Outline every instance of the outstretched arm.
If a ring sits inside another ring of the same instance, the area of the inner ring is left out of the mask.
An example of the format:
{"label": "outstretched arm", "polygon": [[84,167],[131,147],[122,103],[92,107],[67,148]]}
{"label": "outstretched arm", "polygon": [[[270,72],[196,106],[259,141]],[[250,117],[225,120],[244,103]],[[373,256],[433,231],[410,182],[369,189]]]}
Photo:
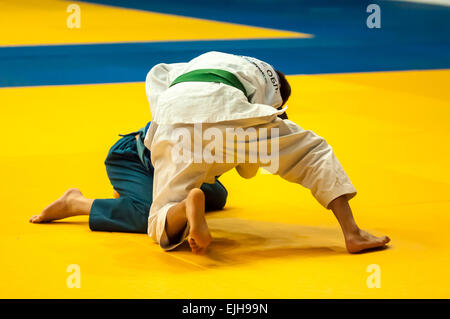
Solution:
{"label": "outstretched arm", "polygon": [[278,174],[283,178],[289,181],[300,184],[311,190],[312,194],[324,207],[332,210],[342,229],[345,239],[347,249],[351,254],[367,249],[381,247],[389,242],[389,238],[385,236],[378,238],[360,229],[355,222],[348,200],[356,195],[356,190],[335,155],[330,145],[321,137],[310,131],[304,130],[292,121],[276,119],[273,124],[279,128],[279,167]]}
{"label": "outstretched arm", "polygon": [[378,237],[372,235],[358,227],[354,219],[351,208],[345,195],[343,195],[333,200],[329,206],[338,220],[344,235],[347,249],[350,253],[356,253],[365,250],[385,246],[390,240],[390,238],[386,236]]}

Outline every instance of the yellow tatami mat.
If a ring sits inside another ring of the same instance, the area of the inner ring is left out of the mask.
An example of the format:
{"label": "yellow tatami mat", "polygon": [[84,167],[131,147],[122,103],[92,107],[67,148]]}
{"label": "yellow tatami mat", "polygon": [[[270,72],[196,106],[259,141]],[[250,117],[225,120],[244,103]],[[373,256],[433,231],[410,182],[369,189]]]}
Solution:
{"label": "yellow tatami mat", "polygon": [[[0,0],[0,30],[3,30],[0,39],[0,46],[37,45],[62,44],[96,43],[136,42],[157,41],[235,39],[282,38],[302,38],[311,37],[311,35],[297,32],[276,30],[265,28],[186,17],[99,5],[81,2],[71,2],[59,0],[30,0],[25,2],[17,1]],[[70,17],[75,11],[68,6],[72,4],[78,5],[80,17],[80,28],[69,28],[66,20],[75,21]]]}
{"label": "yellow tatami mat", "polygon": [[[449,94],[446,86],[450,78],[450,70],[327,75],[289,76],[294,91],[287,110],[290,118],[304,128],[312,130],[326,138],[331,145],[359,192],[351,202],[357,221],[361,227],[378,234],[388,234],[393,241],[388,250],[352,255],[346,253],[342,236],[331,212],[323,209],[302,186],[287,183],[277,176],[262,174],[251,180],[243,180],[233,171],[220,178],[229,191],[229,200],[224,211],[209,213],[208,220],[214,239],[206,256],[195,256],[185,245],[173,252],[165,253],[146,235],[89,231],[87,217],[78,217],[47,224],[28,224],[28,218],[41,210],[70,187],[78,187],[90,198],[112,197],[112,189],[107,179],[103,163],[107,151],[120,133],[126,133],[144,126],[150,116],[143,83],[15,88],[0,88],[0,98],[2,102],[0,164],[2,213],[0,251],[1,267],[0,298],[378,298],[448,298],[449,275],[450,205]],[[68,265],[80,265],[81,288],[67,288]],[[374,264],[379,266],[381,288],[369,288],[367,267]]]}

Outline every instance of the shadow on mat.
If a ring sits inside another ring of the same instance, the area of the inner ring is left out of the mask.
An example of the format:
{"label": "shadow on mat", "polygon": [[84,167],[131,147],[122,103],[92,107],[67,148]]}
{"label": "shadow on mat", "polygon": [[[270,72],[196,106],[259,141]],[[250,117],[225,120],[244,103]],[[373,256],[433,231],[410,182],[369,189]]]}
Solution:
{"label": "shadow on mat", "polygon": [[218,219],[209,219],[208,222],[213,238],[207,253],[203,256],[192,255],[189,245],[185,243],[170,253],[180,256],[204,267],[216,267],[253,262],[259,260],[279,258],[299,258],[343,254],[347,254],[341,232],[338,228],[310,227],[297,225],[267,222],[234,218],[222,218]]}
{"label": "shadow on mat", "polygon": [[[222,267],[254,262],[267,259],[306,258],[347,254],[343,237],[339,228],[314,227],[308,226],[232,218],[213,218],[207,220],[213,238],[206,254],[201,256],[192,254],[191,249],[186,241],[176,249],[170,252],[164,252],[161,260],[169,257],[168,262],[173,263],[170,255],[191,264],[206,268]],[[55,221],[47,224],[72,225],[83,227],[88,226],[88,221]],[[148,241],[143,244],[139,241],[135,248],[141,251],[143,246],[149,245]],[[133,254],[142,258],[139,252],[134,252],[124,259],[132,259]],[[384,249],[375,249],[379,251]]]}

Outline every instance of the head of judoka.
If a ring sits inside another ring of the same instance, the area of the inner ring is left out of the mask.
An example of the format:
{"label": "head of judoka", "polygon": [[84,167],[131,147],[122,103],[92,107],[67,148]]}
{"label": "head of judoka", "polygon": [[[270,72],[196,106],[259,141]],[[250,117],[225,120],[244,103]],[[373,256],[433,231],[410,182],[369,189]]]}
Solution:
{"label": "head of judoka", "polygon": [[263,98],[265,104],[270,105],[276,108],[279,108],[285,105],[290,96],[291,92],[291,88],[284,74],[280,71],[274,69],[273,66],[261,60],[251,57],[243,56],[247,61],[251,63],[257,68],[265,83],[262,87],[263,92],[258,92]]}

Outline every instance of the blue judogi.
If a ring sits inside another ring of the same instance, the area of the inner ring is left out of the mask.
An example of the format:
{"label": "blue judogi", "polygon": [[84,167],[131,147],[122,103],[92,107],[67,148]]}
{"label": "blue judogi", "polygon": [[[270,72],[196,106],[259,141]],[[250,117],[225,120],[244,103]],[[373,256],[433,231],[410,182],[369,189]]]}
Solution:
{"label": "blue judogi", "polygon": [[[153,185],[153,167],[150,161],[150,152],[142,142],[150,123],[139,131],[125,135],[112,146],[105,161],[107,174],[113,187],[121,196],[117,199],[95,199],[90,212],[89,223],[90,229],[96,231],[147,233],[149,211],[152,203]],[[201,188],[205,195],[205,211],[221,210],[225,205],[228,194],[226,188],[216,179],[214,184],[203,184]],[[134,138],[139,133],[139,139]]]}

